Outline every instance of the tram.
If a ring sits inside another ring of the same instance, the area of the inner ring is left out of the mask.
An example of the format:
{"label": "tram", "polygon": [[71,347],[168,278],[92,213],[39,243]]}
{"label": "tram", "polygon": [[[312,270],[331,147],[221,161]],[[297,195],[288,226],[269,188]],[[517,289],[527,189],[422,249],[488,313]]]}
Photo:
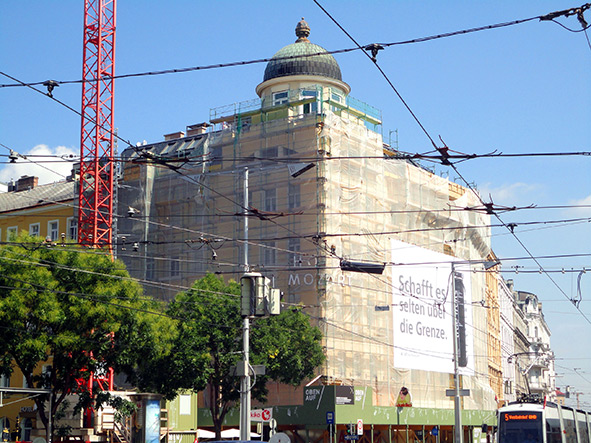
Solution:
{"label": "tram", "polygon": [[591,443],[591,413],[565,406],[559,405],[555,403],[533,398],[525,398],[521,401],[513,402],[499,409],[498,414],[498,426],[497,443]]}

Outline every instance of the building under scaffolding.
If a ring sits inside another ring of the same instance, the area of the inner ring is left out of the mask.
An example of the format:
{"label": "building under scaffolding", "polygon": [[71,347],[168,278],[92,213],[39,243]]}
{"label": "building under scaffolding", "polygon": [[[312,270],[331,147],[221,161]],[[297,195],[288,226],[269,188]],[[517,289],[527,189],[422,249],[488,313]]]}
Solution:
{"label": "building under scaffolding", "polygon": [[[318,439],[327,430],[324,415],[318,413],[320,387],[332,389],[335,400],[325,406],[336,414],[336,424],[355,422],[360,417],[385,439],[406,441],[410,438],[450,440],[453,421],[453,398],[445,395],[453,386],[451,275],[461,284],[464,312],[460,358],[462,388],[471,390],[463,400],[464,424],[478,430],[483,423],[493,424],[497,404],[488,380],[486,286],[484,263],[490,253],[490,217],[481,211],[462,210],[480,206],[480,199],[471,191],[397,156],[396,151],[383,143],[380,111],[351,97],[334,58],[308,41],[309,27],[302,21],[295,30],[299,40],[279,51],[268,64],[263,82],[256,88],[260,99],[211,110],[210,123],[190,126],[185,131],[167,135],[163,141],[126,150],[118,212],[131,215],[119,221],[118,252],[133,276],[154,283],[145,285],[150,295],[167,300],[209,271],[238,280],[247,267],[272,279],[274,287],[283,290],[283,304],[300,304],[322,330],[327,358],[315,387],[269,390],[269,401],[280,424],[306,427]],[[347,271],[346,263],[363,263],[384,268],[381,274]],[[396,407],[402,386],[411,391],[412,407]],[[341,399],[342,387],[352,387],[353,403]],[[297,408],[311,407],[315,400],[316,414],[295,414]]]}

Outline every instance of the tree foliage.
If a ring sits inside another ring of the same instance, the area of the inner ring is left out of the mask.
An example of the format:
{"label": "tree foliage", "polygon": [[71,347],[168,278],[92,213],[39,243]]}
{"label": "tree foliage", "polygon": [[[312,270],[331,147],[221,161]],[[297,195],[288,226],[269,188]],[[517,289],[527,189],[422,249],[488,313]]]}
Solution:
{"label": "tree foliage", "polygon": [[[168,309],[169,316],[185,319],[179,323],[179,333],[171,355],[176,368],[167,368],[173,376],[159,375],[167,379],[154,388],[172,397],[182,390],[201,391],[207,386],[208,400],[217,437],[221,438],[221,426],[228,411],[237,405],[240,395],[240,378],[234,375],[234,368],[239,361],[243,360],[242,321],[240,314],[240,286],[235,282],[224,283],[222,279],[210,273],[195,282],[191,290],[179,293]],[[265,376],[258,376],[251,392],[252,398],[265,402],[267,392],[265,386],[268,379],[297,386],[306,378],[313,376],[315,368],[322,364],[325,358],[321,344],[321,334],[319,329],[310,325],[308,317],[299,310],[286,310],[279,316],[257,319],[251,325],[250,358],[251,364],[266,364]]]}
{"label": "tree foliage", "polygon": [[[21,236],[0,249],[0,353],[0,373],[10,375],[17,365],[30,387],[52,389],[53,411],[47,411],[47,396],[36,396],[35,400],[42,422],[47,426],[49,413],[53,417],[68,393],[84,393],[77,380],[88,379],[90,372],[100,373],[111,367],[115,372],[127,374],[131,382],[137,382],[153,358],[170,352],[169,342],[174,335],[172,324],[166,317],[153,315],[160,307],[153,301],[142,299],[142,288],[130,278],[122,263],[101,252],[82,249],[76,245],[55,246],[42,241],[37,237]],[[95,389],[91,395],[80,395],[83,408],[95,400],[100,391]],[[46,366],[46,371],[40,371],[41,366]],[[104,402],[110,400],[103,395]]]}

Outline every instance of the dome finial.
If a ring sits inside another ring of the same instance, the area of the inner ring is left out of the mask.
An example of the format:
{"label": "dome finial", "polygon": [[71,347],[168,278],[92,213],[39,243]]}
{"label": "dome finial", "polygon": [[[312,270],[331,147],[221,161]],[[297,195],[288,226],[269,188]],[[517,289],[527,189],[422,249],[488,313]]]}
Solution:
{"label": "dome finial", "polygon": [[310,28],[306,21],[305,22],[304,17],[303,16],[300,22],[299,21],[295,29],[295,33],[298,38],[295,42],[309,42],[308,37],[310,33]]}

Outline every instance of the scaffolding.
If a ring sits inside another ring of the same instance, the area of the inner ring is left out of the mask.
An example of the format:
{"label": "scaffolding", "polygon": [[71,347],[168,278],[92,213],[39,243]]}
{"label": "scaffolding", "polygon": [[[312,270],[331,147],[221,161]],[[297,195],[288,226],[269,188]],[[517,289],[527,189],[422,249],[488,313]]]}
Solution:
{"label": "scaffolding", "polygon": [[[268,98],[212,109],[210,115],[211,129],[206,133],[191,134],[124,152],[125,166],[120,201],[120,214],[133,207],[141,216],[120,221],[119,253],[133,276],[156,283],[145,287],[151,295],[167,300],[209,271],[237,281],[242,273],[243,229],[244,218],[242,176],[245,167],[249,169],[249,265],[273,280],[273,286],[284,291],[283,303],[301,305],[323,332],[327,361],[319,371],[323,383],[372,387],[374,406],[394,406],[401,386],[413,386],[413,405],[429,408],[453,409],[453,399],[442,394],[454,385],[452,375],[434,370],[407,369],[395,359],[397,336],[393,313],[375,309],[379,306],[393,306],[394,293],[392,255],[393,240],[476,264],[490,254],[489,216],[476,211],[454,210],[479,205],[479,198],[470,191],[397,156],[382,141],[381,113],[376,109],[323,86],[291,90],[280,100]],[[487,309],[470,308],[474,360],[471,375],[463,377],[463,388],[470,388],[472,395],[463,399],[465,409],[486,410],[496,409],[487,378]],[[388,264],[381,276],[344,272],[338,267],[342,258]],[[271,404],[300,404],[301,390],[271,390],[269,400]],[[485,273],[477,272],[469,274],[472,302],[484,301]],[[300,175],[292,173],[297,164],[314,165]],[[137,253],[129,254],[133,243],[137,243]]]}

